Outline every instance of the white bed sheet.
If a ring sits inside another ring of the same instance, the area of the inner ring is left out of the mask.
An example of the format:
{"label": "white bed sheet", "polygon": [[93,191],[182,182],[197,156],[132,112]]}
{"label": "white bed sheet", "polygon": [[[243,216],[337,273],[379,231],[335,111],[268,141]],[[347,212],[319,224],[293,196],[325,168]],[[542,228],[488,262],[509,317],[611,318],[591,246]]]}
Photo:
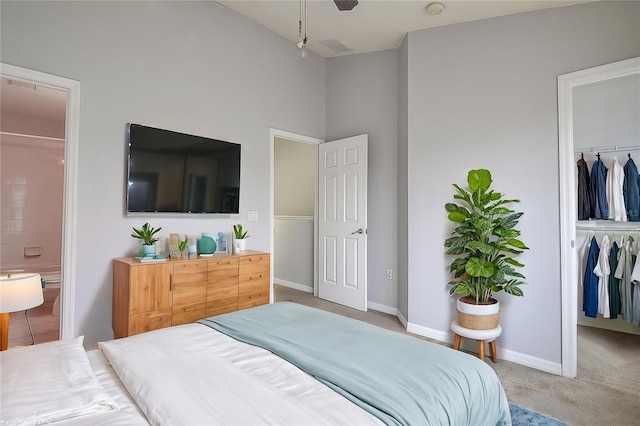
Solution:
{"label": "white bed sheet", "polygon": [[89,425],[94,426],[108,425],[119,426],[127,426],[150,425],[144,415],[137,406],[103,354],[99,349],[87,351],[88,359],[96,377],[107,393],[115,400],[119,407],[118,411],[93,414],[94,415],[78,417],[64,421],[55,423],[55,425],[66,426],[85,426]]}
{"label": "white bed sheet", "polygon": [[119,409],[118,404],[97,380],[83,347],[83,336],[74,339],[57,341],[0,352],[0,424],[45,424],[78,417],[90,416],[96,413],[116,413]]}
{"label": "white bed sheet", "polygon": [[239,342],[206,326],[197,323],[163,329],[98,344],[137,404],[153,425],[170,424],[198,425],[202,424],[247,425],[265,424],[292,425],[361,425],[382,424],[379,419],[360,408],[301,370],[266,350]]}

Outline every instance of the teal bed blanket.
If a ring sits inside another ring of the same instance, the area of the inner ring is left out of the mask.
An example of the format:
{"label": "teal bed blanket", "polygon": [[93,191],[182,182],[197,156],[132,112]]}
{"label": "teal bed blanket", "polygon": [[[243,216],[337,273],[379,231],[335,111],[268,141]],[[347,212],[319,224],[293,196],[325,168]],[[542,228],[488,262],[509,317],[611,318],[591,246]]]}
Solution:
{"label": "teal bed blanket", "polygon": [[243,342],[267,349],[323,382],[337,392],[390,425],[511,425],[508,403],[503,388],[494,371],[478,358],[443,346],[335,314],[289,302],[282,302],[203,319],[199,322]]}

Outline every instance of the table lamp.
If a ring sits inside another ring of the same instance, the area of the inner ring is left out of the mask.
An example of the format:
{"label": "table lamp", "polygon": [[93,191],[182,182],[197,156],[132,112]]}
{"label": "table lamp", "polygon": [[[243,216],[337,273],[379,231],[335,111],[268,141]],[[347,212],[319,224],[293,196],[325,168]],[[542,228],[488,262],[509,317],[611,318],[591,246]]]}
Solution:
{"label": "table lamp", "polygon": [[9,312],[21,311],[41,305],[44,301],[40,274],[19,273],[21,274],[4,274],[0,276],[0,351],[6,350],[8,346],[9,318]]}

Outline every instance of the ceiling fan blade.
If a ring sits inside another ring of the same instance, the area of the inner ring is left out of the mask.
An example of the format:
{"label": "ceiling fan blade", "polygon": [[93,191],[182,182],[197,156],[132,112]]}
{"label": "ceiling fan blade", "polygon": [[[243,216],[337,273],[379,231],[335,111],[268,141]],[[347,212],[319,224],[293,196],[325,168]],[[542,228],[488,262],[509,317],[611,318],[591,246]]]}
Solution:
{"label": "ceiling fan blade", "polygon": [[334,2],[339,10],[342,11],[349,11],[353,9],[358,3],[358,1],[356,0],[334,0]]}

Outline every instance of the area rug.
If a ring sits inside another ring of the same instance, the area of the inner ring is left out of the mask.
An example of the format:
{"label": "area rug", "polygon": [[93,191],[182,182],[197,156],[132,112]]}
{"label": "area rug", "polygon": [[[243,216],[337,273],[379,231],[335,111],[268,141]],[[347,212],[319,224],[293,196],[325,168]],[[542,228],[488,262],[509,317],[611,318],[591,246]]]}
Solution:
{"label": "area rug", "polygon": [[525,408],[513,403],[509,403],[510,412],[513,426],[569,426],[565,423],[556,419],[535,411]]}

